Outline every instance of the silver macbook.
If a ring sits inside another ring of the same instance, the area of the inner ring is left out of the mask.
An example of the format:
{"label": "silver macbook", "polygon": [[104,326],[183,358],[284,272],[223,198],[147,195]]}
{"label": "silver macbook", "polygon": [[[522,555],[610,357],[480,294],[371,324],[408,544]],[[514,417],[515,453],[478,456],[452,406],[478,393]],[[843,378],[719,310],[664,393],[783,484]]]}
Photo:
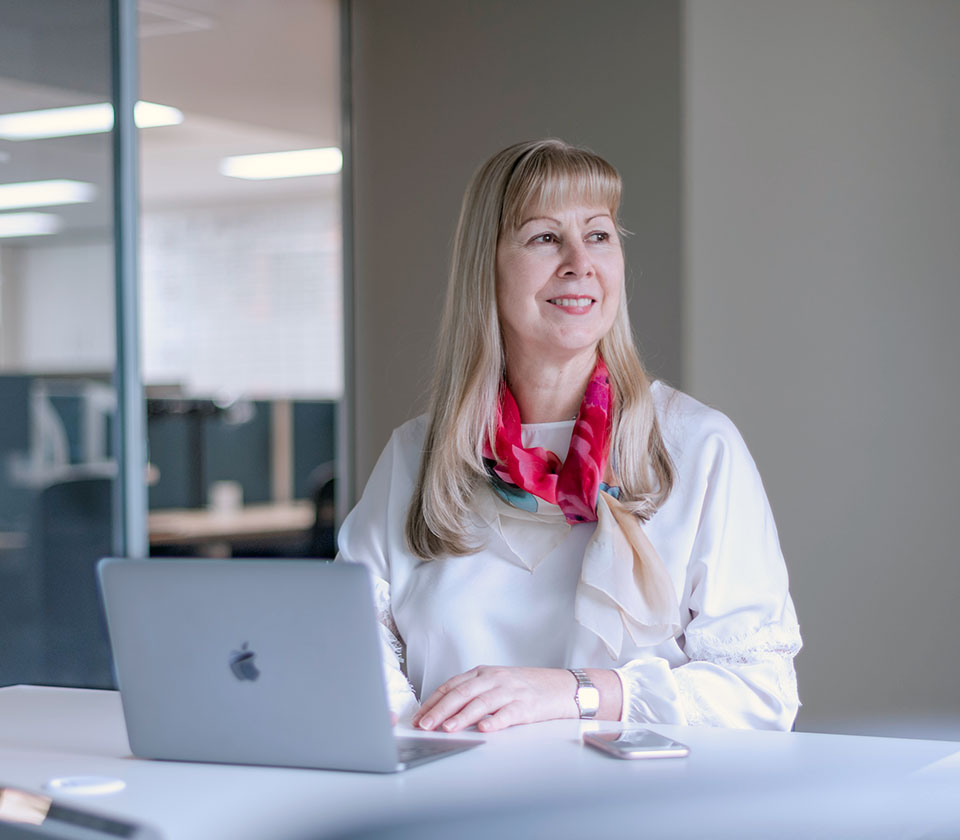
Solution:
{"label": "silver macbook", "polygon": [[98,574],[131,750],[143,758],[383,772],[394,772],[479,745],[481,740],[395,736],[390,719],[370,577],[364,566],[309,560],[131,560],[110,558],[100,561]]}

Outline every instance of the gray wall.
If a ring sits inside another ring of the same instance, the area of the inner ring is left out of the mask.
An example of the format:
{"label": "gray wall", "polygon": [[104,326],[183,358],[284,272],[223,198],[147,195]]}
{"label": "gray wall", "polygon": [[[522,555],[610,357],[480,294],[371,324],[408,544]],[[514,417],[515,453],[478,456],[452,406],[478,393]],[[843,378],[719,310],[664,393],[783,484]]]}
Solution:
{"label": "gray wall", "polygon": [[554,135],[592,148],[617,165],[626,181],[623,222],[636,235],[627,242],[627,262],[633,277],[631,310],[644,353],[654,372],[675,382],[680,374],[680,7],[672,0],[610,0],[594,7],[575,0],[410,0],[356,0],[352,3],[355,185],[356,406],[357,487],[359,491],[393,428],[423,409],[448,268],[451,241],[464,188],[475,168],[492,153],[516,141]]}
{"label": "gray wall", "polygon": [[358,486],[362,485],[391,428],[422,408],[456,215],[465,182],[477,164],[494,150],[519,139],[555,134],[591,146],[618,165],[626,179],[625,222],[637,234],[628,244],[634,324],[654,371],[729,414],[740,427],[759,465],[778,521],[807,648],[799,657],[802,729],[960,735],[960,669],[954,651],[960,628],[955,602],[960,594],[960,444],[960,339],[952,324],[960,310],[960,6],[950,0],[694,0],[686,2],[503,2],[355,0],[353,4],[356,150],[356,347]]}
{"label": "gray wall", "polygon": [[695,395],[725,410],[738,423],[759,464],[777,519],[806,644],[798,662],[802,701],[800,728],[960,734],[960,661],[957,657],[960,585],[960,333],[955,326],[960,307],[960,3],[929,0],[692,0],[686,4],[686,226],[685,383]]}

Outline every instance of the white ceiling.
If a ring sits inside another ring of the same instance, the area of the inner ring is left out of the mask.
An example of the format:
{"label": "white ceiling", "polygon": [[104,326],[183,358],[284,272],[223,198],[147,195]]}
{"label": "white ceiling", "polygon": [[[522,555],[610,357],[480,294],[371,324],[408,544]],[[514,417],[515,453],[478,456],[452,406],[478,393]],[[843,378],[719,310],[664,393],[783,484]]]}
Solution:
{"label": "white ceiling", "polygon": [[[141,197],[144,208],[263,201],[289,196],[332,195],[339,178],[328,176],[255,182],[227,178],[218,174],[219,159],[229,155],[339,145],[339,29],[337,0],[141,0],[140,98],[180,108],[186,118],[180,126],[141,130]],[[107,62],[91,53],[102,52],[104,18],[77,19],[77,6],[63,6],[72,16],[53,19],[38,12],[50,4],[26,4],[38,13],[29,16],[18,0],[0,0],[5,23],[0,45],[0,109],[4,112],[103,101]],[[73,178],[95,182],[102,197],[92,205],[56,208],[70,230],[108,227],[111,223],[111,149],[109,135],[18,142],[0,141],[0,183],[41,178]]]}
{"label": "white ceiling", "polygon": [[142,198],[146,206],[184,202],[243,201],[329,189],[336,179],[319,177],[265,182],[240,181],[218,175],[218,163],[226,155],[339,145],[339,39],[338,2],[330,0],[141,0],[141,99],[177,107],[186,114],[182,126],[142,131]]}

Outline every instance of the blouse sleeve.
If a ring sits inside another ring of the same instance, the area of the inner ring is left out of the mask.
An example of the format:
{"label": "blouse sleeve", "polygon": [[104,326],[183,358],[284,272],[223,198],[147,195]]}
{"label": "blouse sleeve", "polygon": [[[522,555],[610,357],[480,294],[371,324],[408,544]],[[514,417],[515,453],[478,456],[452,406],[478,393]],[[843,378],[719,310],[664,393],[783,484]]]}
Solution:
{"label": "blouse sleeve", "polygon": [[370,570],[373,582],[375,605],[380,623],[381,653],[390,708],[402,721],[411,717],[419,706],[415,693],[404,672],[404,644],[394,620],[391,605],[391,527],[396,527],[398,515],[401,523],[410,497],[409,487],[404,494],[404,485],[410,482],[398,460],[400,455],[395,432],[375,466],[360,501],[343,522],[338,537],[339,552],[335,562],[363,563]]}
{"label": "blouse sleeve", "polygon": [[799,706],[793,658],[802,646],[794,607],[788,591],[788,577],[770,507],[758,471],[738,431],[727,418],[714,412],[712,427],[696,453],[682,454],[679,481],[689,499],[701,499],[699,510],[694,503],[694,533],[681,606],[691,616],[678,642],[689,661],[673,668],[661,657],[638,658],[617,669],[624,690],[623,720],[712,726],[790,730]]}

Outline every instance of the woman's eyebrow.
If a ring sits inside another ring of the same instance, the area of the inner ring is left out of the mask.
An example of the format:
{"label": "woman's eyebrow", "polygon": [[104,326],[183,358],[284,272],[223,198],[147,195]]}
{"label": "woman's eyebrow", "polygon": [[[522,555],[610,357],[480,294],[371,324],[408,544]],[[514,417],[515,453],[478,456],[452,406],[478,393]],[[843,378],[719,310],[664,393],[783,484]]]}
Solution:
{"label": "woman's eyebrow", "polygon": [[[550,222],[559,226],[562,224],[558,219],[547,216],[534,216],[523,219],[518,227],[518,231],[531,222]],[[603,213],[595,214],[585,220],[585,223],[589,223],[596,219],[600,218],[613,219],[609,213],[605,212]]]}
{"label": "woman's eyebrow", "polygon": [[546,216],[535,216],[524,219],[520,224],[518,228],[522,228],[531,222],[544,221],[548,221],[557,225],[561,225],[560,221],[554,218]]}

